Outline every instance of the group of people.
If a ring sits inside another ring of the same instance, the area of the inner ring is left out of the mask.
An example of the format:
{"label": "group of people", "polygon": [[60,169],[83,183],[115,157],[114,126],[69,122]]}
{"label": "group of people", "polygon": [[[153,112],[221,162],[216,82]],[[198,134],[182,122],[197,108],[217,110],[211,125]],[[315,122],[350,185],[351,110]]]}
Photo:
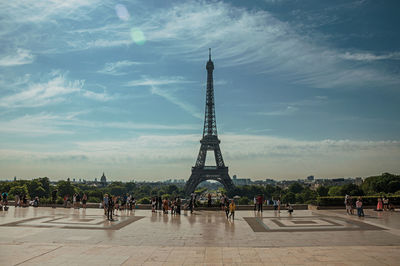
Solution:
{"label": "group of people", "polygon": [[[74,193],[72,197],[72,206],[74,209],[78,209],[81,207],[85,209],[86,209],[87,205],[88,196],[84,192],[82,195],[79,193]],[[71,198],[69,194],[65,195],[64,194],[63,203],[64,208],[70,207],[71,202]],[[53,208],[55,208],[56,202],[56,196],[52,195],[52,198]]]}
{"label": "group of people", "polygon": [[344,201],[346,208],[346,213],[350,215],[353,215],[354,213],[354,206],[357,210],[357,215],[360,217],[364,217],[363,204],[361,196],[360,198],[359,196],[355,204],[353,198],[349,195],[345,195],[345,201]]}
{"label": "group of people", "polygon": [[[28,198],[26,194],[22,193],[20,194],[16,194],[15,197],[14,203],[15,207],[28,207],[29,205]],[[37,200],[37,205],[38,203],[38,198]]]}
{"label": "group of people", "polygon": [[176,197],[171,200],[168,199],[170,198],[166,198],[162,199],[161,197],[156,196],[151,198],[151,202],[152,212],[162,211],[162,213],[167,214],[168,214],[170,209],[172,215],[176,214],[180,215],[181,213],[181,209],[182,201],[180,197]]}
{"label": "group of people", "polygon": [[103,207],[104,211],[104,215],[108,217],[106,218],[111,221],[113,220],[113,215],[118,217],[118,211],[130,210],[130,211],[135,209],[136,207],[136,202],[135,198],[131,195],[127,193],[126,195],[122,196],[114,196],[107,194],[104,195],[103,201],[101,205]]}
{"label": "group of people", "polygon": [[378,199],[377,206],[376,210],[379,211],[394,211],[395,209],[393,204],[389,202],[389,198],[385,197],[381,197],[379,198]]}

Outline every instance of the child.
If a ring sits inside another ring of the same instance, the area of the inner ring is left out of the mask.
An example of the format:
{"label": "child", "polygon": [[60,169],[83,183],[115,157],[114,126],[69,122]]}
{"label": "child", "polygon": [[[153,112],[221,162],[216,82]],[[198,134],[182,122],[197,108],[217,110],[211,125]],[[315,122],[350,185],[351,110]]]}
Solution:
{"label": "child", "polygon": [[236,207],[235,202],[234,204],[234,200],[232,200],[229,206],[230,213],[229,218],[232,217],[232,220],[234,220],[234,215]]}

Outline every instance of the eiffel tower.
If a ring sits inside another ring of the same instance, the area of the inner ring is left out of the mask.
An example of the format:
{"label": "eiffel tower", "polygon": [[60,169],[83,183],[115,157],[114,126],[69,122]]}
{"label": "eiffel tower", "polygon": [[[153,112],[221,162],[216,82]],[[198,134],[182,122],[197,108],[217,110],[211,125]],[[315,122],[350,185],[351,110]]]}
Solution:
{"label": "eiffel tower", "polygon": [[[214,92],[213,83],[213,75],[214,65],[211,59],[211,47],[209,50],[209,59],[206,65],[207,73],[207,88],[206,97],[205,118],[204,123],[203,136],[200,141],[201,145],[199,153],[194,167],[192,167],[192,173],[185,185],[185,193],[187,194],[193,193],[198,184],[207,180],[215,180],[223,184],[227,191],[231,191],[234,189],[234,185],[228,173],[228,167],[225,166],[219,144],[220,144],[220,140],[218,138],[215,114]],[[213,151],[215,156],[216,166],[205,166],[207,151]]]}

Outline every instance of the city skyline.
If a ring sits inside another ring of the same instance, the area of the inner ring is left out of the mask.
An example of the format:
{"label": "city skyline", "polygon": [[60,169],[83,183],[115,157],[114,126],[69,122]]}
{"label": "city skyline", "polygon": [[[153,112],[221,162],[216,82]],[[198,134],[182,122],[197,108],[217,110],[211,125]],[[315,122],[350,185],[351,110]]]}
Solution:
{"label": "city skyline", "polygon": [[268,0],[245,3],[238,1],[173,1],[167,3],[163,1],[108,1],[86,0],[65,2],[56,0],[35,2],[17,1],[0,3],[0,14],[3,26],[0,30],[0,131],[0,179],[46,176],[54,180],[70,178],[100,177],[101,171],[125,181],[135,177],[145,180],[188,179],[197,155],[203,127],[206,92],[206,65],[209,46],[213,53],[216,118],[222,153],[231,174],[254,179],[297,179],[312,175],[325,178],[371,176],[386,172],[399,173],[400,147],[399,129],[400,67],[400,37],[397,33],[400,20],[396,13],[400,6],[395,0],[382,4],[371,1],[338,1],[333,4],[320,1],[304,1]]}

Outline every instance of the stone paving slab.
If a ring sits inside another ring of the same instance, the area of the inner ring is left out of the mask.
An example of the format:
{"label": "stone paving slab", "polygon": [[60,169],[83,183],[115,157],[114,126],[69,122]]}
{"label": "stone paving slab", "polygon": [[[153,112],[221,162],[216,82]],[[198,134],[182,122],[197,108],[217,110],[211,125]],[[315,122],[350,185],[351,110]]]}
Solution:
{"label": "stone paving slab", "polygon": [[[180,216],[166,215],[145,210],[138,210],[131,212],[119,212],[115,222],[108,222],[103,216],[103,210],[99,209],[84,210],[41,208],[11,208],[6,212],[0,213],[0,265],[230,265],[397,265],[400,260],[400,233],[398,227],[400,220],[400,213],[376,213],[367,209],[365,218],[350,216],[338,211],[297,211],[292,215],[270,211],[259,213],[251,211],[237,211],[235,221],[227,220],[224,212],[208,211],[197,211],[193,214],[185,212]],[[275,231],[255,231],[245,219],[260,220],[267,228],[275,226]],[[120,227],[116,226],[122,221],[130,221]],[[336,231],[324,230],[336,226]],[[91,226],[95,226],[97,230],[87,230]],[[297,230],[307,227],[306,231]],[[291,230],[285,232],[282,228]]]}

